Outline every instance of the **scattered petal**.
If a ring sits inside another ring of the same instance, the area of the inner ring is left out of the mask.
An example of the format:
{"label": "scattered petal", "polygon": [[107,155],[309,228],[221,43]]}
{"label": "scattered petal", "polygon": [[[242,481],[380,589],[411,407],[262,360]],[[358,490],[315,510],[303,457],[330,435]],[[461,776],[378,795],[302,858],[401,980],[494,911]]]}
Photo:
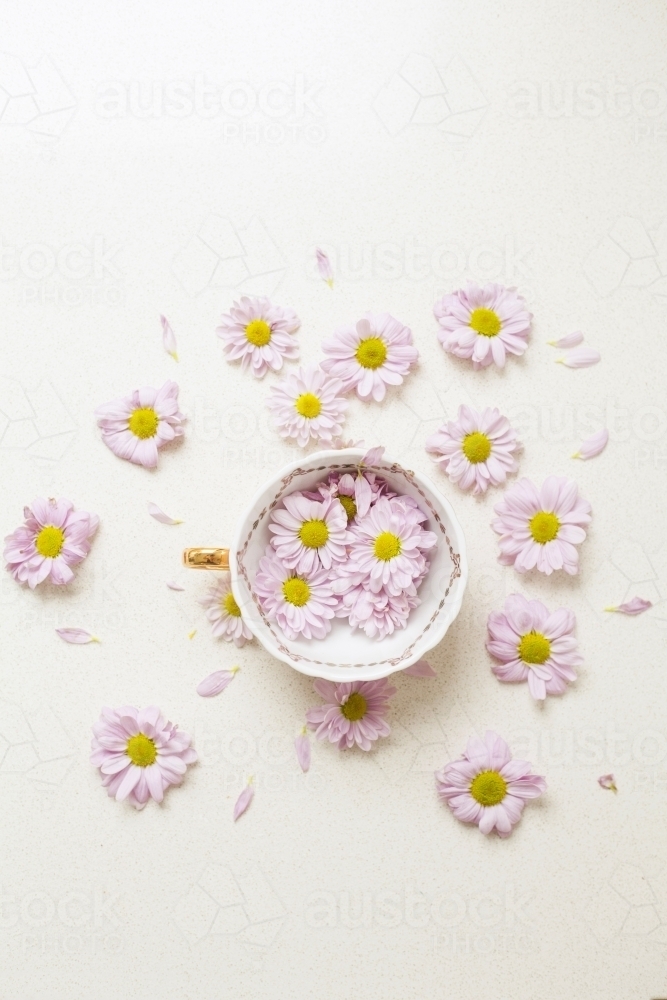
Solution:
{"label": "scattered petal", "polygon": [[100,642],[99,638],[85,630],[77,628],[64,628],[62,629],[56,629],[57,634],[66,642],[74,644],[85,644],[93,642]]}
{"label": "scattered petal", "polygon": [[377,465],[382,459],[385,450],[384,446],[376,446],[368,451],[359,464],[365,466],[370,466]]}
{"label": "scattered petal", "polygon": [[191,641],[193,639],[196,634],[197,630],[198,629],[193,629],[188,633],[188,637]]}
{"label": "scattered petal", "polygon": [[343,450],[364,447],[364,440],[355,441],[351,439],[346,440],[341,437],[335,437],[330,446],[333,450]]}
{"label": "scattered petal", "polygon": [[597,364],[601,359],[601,355],[596,349],[581,347],[570,351],[562,358],[558,359],[556,363],[561,363],[570,368],[585,368]]}
{"label": "scattered petal", "polygon": [[579,331],[576,331],[557,340],[546,342],[551,346],[562,349],[567,349],[575,347],[582,343],[584,339],[583,333]]}
{"label": "scattered petal", "polygon": [[253,776],[249,776],[248,783],[239,796],[235,804],[233,812],[233,820],[236,821],[248,808],[254,796]]}
{"label": "scattered petal", "polygon": [[572,458],[579,458],[583,460],[587,460],[598,455],[603,451],[607,444],[609,439],[609,433],[607,429],[603,428],[584,441],[577,452],[572,455]]}
{"label": "scattered petal", "polygon": [[611,790],[617,793],[617,787],[615,783],[615,779],[613,774],[609,774],[598,777],[598,783],[602,788]]}
{"label": "scattered petal", "polygon": [[240,668],[237,665],[228,670],[221,670],[213,672],[201,682],[197,687],[197,693],[203,697],[212,697],[221,693],[231,682]]}
{"label": "scattered petal", "polygon": [[184,591],[185,589],[183,586],[174,581],[167,581],[166,585],[170,590],[177,591]]}
{"label": "scattered petal", "polygon": [[316,248],[316,254],[318,270],[322,279],[333,289],[333,272],[330,260],[327,254],[319,248]]}
{"label": "scattered petal", "polygon": [[163,333],[163,346],[166,352],[172,356],[178,362],[177,345],[175,335],[169,321],[162,314],[160,317]]}
{"label": "scattered petal", "polygon": [[302,731],[296,738],[294,743],[298,762],[303,772],[308,772],[311,761],[311,747],[308,735],[308,731],[305,725]]}
{"label": "scattered petal", "polygon": [[420,660],[410,666],[402,671],[406,675],[423,678],[431,678],[437,676],[436,672],[427,660]]}
{"label": "scattered petal", "polygon": [[173,525],[183,523],[182,520],[175,519],[163,512],[157,504],[150,502],[148,504],[148,511],[151,516],[162,524]]}
{"label": "scattered petal", "polygon": [[638,615],[649,609],[653,606],[651,601],[639,597],[635,597],[630,601],[617,606],[609,607],[603,609],[608,612],[619,612],[624,614],[633,616]]}

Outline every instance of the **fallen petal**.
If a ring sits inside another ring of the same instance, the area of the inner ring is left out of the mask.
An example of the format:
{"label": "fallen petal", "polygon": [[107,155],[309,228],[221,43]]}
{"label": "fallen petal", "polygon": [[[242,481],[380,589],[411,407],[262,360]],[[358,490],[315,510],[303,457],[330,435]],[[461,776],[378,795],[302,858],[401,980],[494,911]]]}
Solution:
{"label": "fallen petal", "polygon": [[349,440],[345,440],[340,437],[333,439],[331,446],[332,450],[342,450],[362,447],[364,443],[363,439],[359,441]]}
{"label": "fallen petal", "polygon": [[184,591],[185,589],[183,586],[174,581],[167,581],[166,586],[170,589],[174,591]]}
{"label": "fallen petal", "polygon": [[575,347],[582,343],[584,337],[582,332],[576,331],[557,340],[546,342],[551,346],[562,349],[567,349]]}
{"label": "fallen petal", "polygon": [[253,776],[248,779],[248,783],[239,796],[235,804],[233,812],[233,820],[236,821],[248,808],[254,796]]}
{"label": "fallen petal", "polygon": [[212,697],[221,693],[229,685],[240,668],[236,666],[228,670],[221,670],[213,672],[201,682],[196,689],[198,694],[203,697]]}
{"label": "fallen petal", "polygon": [[425,660],[420,660],[402,671],[406,675],[423,678],[428,677],[436,677],[437,675],[435,671],[431,666],[429,662]]}
{"label": "fallen petal", "polygon": [[311,761],[311,745],[307,733],[307,729],[304,725],[301,735],[297,736],[294,742],[298,762],[303,772],[308,772]]}
{"label": "fallen petal", "polygon": [[57,634],[66,642],[76,644],[85,644],[93,642],[100,642],[99,638],[85,630],[77,628],[64,628],[62,629],[56,629]]}
{"label": "fallen petal", "polygon": [[160,317],[163,333],[163,346],[166,352],[172,356],[178,362],[177,345],[175,335],[171,326],[165,316],[161,315]]}
{"label": "fallen petal", "polygon": [[587,460],[598,455],[603,451],[607,444],[609,439],[609,433],[606,428],[597,432],[583,442],[577,452],[572,455],[572,458],[578,458]]}
{"label": "fallen petal", "polygon": [[318,270],[321,277],[329,286],[331,288],[333,288],[333,272],[330,260],[327,254],[319,248],[316,248],[316,254]]}
{"label": "fallen petal", "polygon": [[617,793],[617,788],[613,774],[609,774],[601,776],[597,779],[600,786],[605,789],[610,789]]}
{"label": "fallen petal", "polygon": [[570,368],[585,368],[597,364],[601,359],[601,355],[596,349],[581,347],[567,352],[563,358],[557,360],[561,363]]}
{"label": "fallen petal", "polygon": [[362,459],[360,464],[363,466],[372,466],[378,464],[382,459],[385,450],[384,446],[376,446],[368,451]]}
{"label": "fallen petal", "polygon": [[148,504],[148,512],[152,517],[161,523],[169,525],[174,525],[183,523],[181,520],[175,519],[163,512],[157,504],[150,502]]}
{"label": "fallen petal", "polygon": [[188,633],[188,637],[191,641],[197,633],[197,629],[195,628]]}
{"label": "fallen petal", "polygon": [[651,601],[643,599],[638,596],[629,601],[618,606],[608,607],[603,610],[610,612],[618,612],[632,616],[641,614],[653,606]]}

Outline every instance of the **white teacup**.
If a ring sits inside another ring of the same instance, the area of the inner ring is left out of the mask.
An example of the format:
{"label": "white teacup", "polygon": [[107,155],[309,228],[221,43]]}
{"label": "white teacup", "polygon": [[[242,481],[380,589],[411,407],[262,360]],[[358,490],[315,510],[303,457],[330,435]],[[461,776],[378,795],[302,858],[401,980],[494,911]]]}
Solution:
{"label": "white teacup", "polygon": [[184,554],[184,565],[200,568],[230,569],[232,590],[248,627],[269,653],[305,674],[338,682],[356,680],[369,681],[384,677],[410,666],[441,641],[460,609],[468,575],[465,538],[450,504],[424,475],[407,470],[385,458],[366,468],[381,475],[396,493],[412,496],[429,519],[423,525],[438,536],[437,547],[429,552],[430,569],[418,592],[422,602],[410,615],[406,627],[381,640],[368,638],[363,631],[351,628],[345,619],[333,619],[331,632],[322,640],[299,638],[293,641],[287,639],[277,624],[268,620],[252,587],[259,562],[271,538],[269,530],[270,513],[289,494],[297,490],[311,490],[332,472],[355,473],[365,453],[359,448],[318,452],[287,465],[255,495],[240,518],[230,549],[188,549]]}

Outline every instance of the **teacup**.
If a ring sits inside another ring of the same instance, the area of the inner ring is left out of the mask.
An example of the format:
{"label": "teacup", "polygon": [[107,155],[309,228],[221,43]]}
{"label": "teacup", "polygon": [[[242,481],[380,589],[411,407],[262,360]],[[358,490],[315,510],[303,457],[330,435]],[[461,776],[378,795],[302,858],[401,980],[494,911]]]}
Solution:
{"label": "teacup", "polygon": [[366,452],[358,449],[320,451],[296,461],[281,470],[257,492],[241,515],[229,549],[189,549],[184,552],[183,563],[191,568],[230,569],[233,594],[251,631],[268,652],[304,674],[337,682],[356,680],[369,681],[379,679],[406,668],[423,657],[441,641],[460,610],[468,574],[465,540],[462,530],[450,504],[427,477],[403,468],[387,458],[363,467],[382,476],[395,493],[412,496],[429,519],[423,526],[437,535],[437,547],[429,552],[430,569],[418,592],[422,603],[411,612],[406,627],[380,640],[370,638],[360,629],[352,629],[346,619],[333,619],[331,632],[323,639],[287,639],[276,622],[269,621],[253,588],[253,582],[259,563],[271,538],[269,530],[270,514],[286,496],[297,490],[312,490],[332,472],[355,474]]}

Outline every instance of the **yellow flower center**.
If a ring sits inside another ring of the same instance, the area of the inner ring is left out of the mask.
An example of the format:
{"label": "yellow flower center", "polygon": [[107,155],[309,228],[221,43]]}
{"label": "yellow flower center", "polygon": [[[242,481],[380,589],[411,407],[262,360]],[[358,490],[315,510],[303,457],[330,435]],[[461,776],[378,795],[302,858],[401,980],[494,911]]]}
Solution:
{"label": "yellow flower center", "polygon": [[494,337],[500,332],[502,324],[500,319],[495,311],[482,307],[476,309],[472,312],[469,323],[471,328],[481,335],[488,337]]}
{"label": "yellow flower center", "polygon": [[302,416],[309,419],[316,418],[320,414],[322,407],[320,399],[312,393],[308,392],[299,396],[295,402],[295,407],[298,413]]}
{"label": "yellow flower center", "polygon": [[302,607],[308,602],[310,595],[310,588],[305,581],[297,577],[292,577],[285,581],[282,588],[284,597],[287,602],[297,607]]}
{"label": "yellow flower center", "polygon": [[341,711],[344,717],[350,721],[357,721],[363,718],[367,710],[367,701],[363,695],[359,692],[355,692],[350,695],[346,701],[341,707]]}
{"label": "yellow flower center", "polygon": [[141,733],[130,738],[127,743],[126,754],[136,766],[145,767],[152,765],[155,761],[157,756],[157,749],[153,740]]}
{"label": "yellow flower center", "polygon": [[556,515],[552,512],[541,511],[534,515],[529,522],[529,528],[533,538],[538,544],[545,544],[553,540],[557,535],[560,527],[560,523]]}
{"label": "yellow flower center", "polygon": [[551,642],[542,634],[533,631],[522,636],[517,648],[519,656],[525,663],[532,664],[542,664],[549,658],[551,649]]}
{"label": "yellow flower center", "polygon": [[356,359],[362,367],[369,369],[377,369],[383,365],[387,356],[387,349],[383,340],[377,337],[371,337],[361,341],[355,353]]}
{"label": "yellow flower center", "polygon": [[159,416],[153,408],[147,407],[136,409],[130,417],[128,422],[129,430],[136,436],[141,439],[145,439],[153,437],[156,433],[159,421]]}
{"label": "yellow flower center", "polygon": [[354,500],[350,497],[346,495],[339,495],[338,498],[346,512],[348,521],[350,521],[356,516],[357,510],[357,506]]}
{"label": "yellow flower center", "polygon": [[65,540],[64,532],[59,528],[52,525],[49,525],[42,528],[35,539],[35,546],[39,554],[46,558],[55,558],[59,555]]}
{"label": "yellow flower center", "polygon": [[473,798],[480,804],[484,806],[493,806],[501,802],[505,796],[507,791],[507,783],[500,773],[493,771],[486,771],[477,775],[473,780],[470,786],[470,792]]}
{"label": "yellow flower center", "polygon": [[248,341],[255,346],[260,347],[267,345],[271,338],[272,333],[271,328],[267,322],[261,319],[255,319],[248,324],[245,329],[245,334]]}
{"label": "yellow flower center", "polygon": [[485,462],[491,452],[491,442],[487,435],[480,432],[473,432],[464,437],[462,445],[462,451],[470,463],[475,464]]}
{"label": "yellow flower center", "polygon": [[329,537],[329,531],[325,522],[319,519],[315,519],[303,523],[298,533],[303,545],[309,548],[319,548],[326,544]]}
{"label": "yellow flower center", "polygon": [[236,617],[241,617],[241,611],[231,591],[225,595],[221,602],[222,608],[230,615]]}
{"label": "yellow flower center", "polygon": [[377,536],[374,545],[374,554],[379,560],[388,561],[399,555],[401,551],[401,542],[399,537],[390,532],[384,532]]}

